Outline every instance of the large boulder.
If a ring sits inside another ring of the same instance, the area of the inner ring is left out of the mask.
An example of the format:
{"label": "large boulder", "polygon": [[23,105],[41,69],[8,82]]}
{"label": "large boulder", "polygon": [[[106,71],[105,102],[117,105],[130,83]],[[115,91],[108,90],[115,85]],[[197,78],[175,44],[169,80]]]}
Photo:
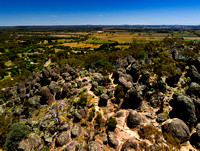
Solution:
{"label": "large boulder", "polygon": [[107,102],[109,98],[107,94],[103,94],[100,96],[99,105],[100,106],[106,106],[107,104]]}
{"label": "large boulder", "polygon": [[141,104],[143,98],[142,97],[142,92],[139,87],[136,86],[128,90],[125,96],[124,103],[123,101],[122,108],[137,109]]}
{"label": "large boulder", "polygon": [[137,150],[138,148],[137,142],[133,141],[132,139],[128,139],[122,146],[121,151],[128,151],[132,149]]}
{"label": "large boulder", "polygon": [[92,142],[89,142],[88,146],[89,144],[89,151],[100,151],[101,149],[100,148],[100,144],[94,141],[90,141]]}
{"label": "large boulder", "polygon": [[129,114],[127,118],[127,126],[131,128],[135,128],[137,126],[141,124],[142,120],[142,118],[140,114],[135,110],[130,110]]}
{"label": "large boulder", "polygon": [[200,76],[199,72],[195,66],[193,65],[192,64],[187,72],[186,76],[189,76],[190,77],[192,82],[200,83]]}
{"label": "large boulder", "polygon": [[189,87],[188,92],[189,95],[192,96],[194,95],[195,96],[199,97],[200,95],[200,85],[194,82],[192,82]]}
{"label": "large boulder", "polygon": [[138,79],[140,74],[140,64],[139,66],[138,62],[134,62],[126,68],[127,73],[131,75],[133,79],[133,82],[137,82]]}
{"label": "large boulder", "polygon": [[18,150],[23,151],[43,151],[44,147],[44,142],[40,137],[39,135],[35,133],[31,133],[28,137],[27,139],[20,141],[18,146]]}
{"label": "large boulder", "polygon": [[159,113],[157,116],[156,122],[157,121],[158,123],[162,123],[168,119],[168,118],[165,113]]}
{"label": "large boulder", "polygon": [[66,121],[62,122],[64,123],[61,123],[60,127],[58,129],[60,132],[64,131],[68,131],[69,130],[71,126],[70,122]]}
{"label": "large boulder", "polygon": [[169,86],[174,87],[175,87],[179,80],[182,74],[180,69],[178,67],[176,70],[176,74],[172,76],[166,78],[166,82]]}
{"label": "large boulder", "polygon": [[71,75],[72,79],[74,79],[78,76],[77,72],[78,73],[76,69],[72,67],[67,64],[68,65],[64,65],[66,66],[62,68],[61,71],[61,76],[63,72],[64,73],[69,73]]}
{"label": "large boulder", "polygon": [[39,135],[35,133],[31,133],[28,137],[29,138],[32,145],[32,149],[36,151],[43,151],[44,146],[44,142],[40,137]]}
{"label": "large boulder", "polygon": [[121,76],[123,77],[119,77],[118,83],[120,84],[118,85],[122,85],[126,91],[132,88],[133,86],[132,82],[126,80],[125,77]]}
{"label": "large boulder", "polygon": [[120,67],[126,68],[128,66],[128,62],[125,60],[123,60],[120,58],[116,60],[116,68],[122,68]]}
{"label": "large boulder", "polygon": [[42,97],[38,96],[34,96],[30,98],[29,97],[28,101],[30,104],[30,105],[35,107],[39,105],[40,103],[40,98]]}
{"label": "large boulder", "polygon": [[180,141],[180,143],[183,143],[188,141],[190,137],[190,131],[187,125],[181,120],[177,118],[173,118],[175,119],[169,119],[163,123],[162,127],[162,131],[168,133],[166,134],[170,134],[173,137],[178,138]]}
{"label": "large boulder", "polygon": [[50,115],[47,115],[43,118],[40,120],[39,124],[39,128],[42,130],[47,129],[49,125],[51,122],[52,120],[53,122],[53,118],[52,115],[48,114]]}
{"label": "large boulder", "polygon": [[65,132],[60,133],[57,137],[56,140],[56,146],[62,146],[66,144],[70,141],[70,133],[65,131]]}
{"label": "large boulder", "polygon": [[116,136],[113,132],[108,132],[108,142],[109,146],[115,148],[116,149],[118,147],[119,143]]}
{"label": "large boulder", "polygon": [[196,127],[196,132],[191,135],[190,141],[191,145],[193,145],[198,149],[200,149],[200,122]]}
{"label": "large boulder", "polygon": [[71,134],[73,138],[76,137],[77,137],[81,134],[82,130],[81,126],[79,124],[75,124],[73,128],[72,129]]}
{"label": "large boulder", "polygon": [[195,106],[192,100],[183,95],[178,93],[174,93],[173,95],[173,99],[169,101],[170,105],[174,108],[170,111],[170,114],[169,112],[170,117],[175,118],[179,118],[185,122],[190,128],[192,128],[194,124],[197,120],[195,112]]}

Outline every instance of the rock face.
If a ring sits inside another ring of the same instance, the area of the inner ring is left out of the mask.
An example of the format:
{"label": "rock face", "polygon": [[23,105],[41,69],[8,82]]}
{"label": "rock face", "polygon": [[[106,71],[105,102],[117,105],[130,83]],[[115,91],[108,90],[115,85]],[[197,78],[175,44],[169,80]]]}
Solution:
{"label": "rock face", "polygon": [[68,147],[63,148],[63,151],[75,151],[77,146],[79,143],[77,141],[73,141],[68,145],[66,146]]}
{"label": "rock face", "polygon": [[192,82],[189,87],[188,92],[189,95],[192,96],[194,95],[195,96],[199,97],[200,95],[200,85],[194,82]]}
{"label": "rock face", "polygon": [[170,100],[170,104],[173,108],[171,112],[169,113],[170,117],[175,118],[179,118],[185,122],[190,128],[192,128],[194,124],[197,120],[195,112],[195,106],[193,102],[190,98],[186,98],[188,97],[181,95],[183,94],[175,93],[174,92],[173,98],[174,99]]}
{"label": "rock face", "polygon": [[68,131],[70,128],[70,123],[68,121],[64,121],[58,129],[60,132],[64,131]]}
{"label": "rock face", "polygon": [[187,142],[189,140],[190,136],[190,131],[187,125],[181,120],[177,118],[173,118],[175,119],[169,119],[163,123],[162,127],[162,131],[167,133],[174,137],[178,138],[179,139],[181,143]]}
{"label": "rock face", "polygon": [[191,146],[192,145],[193,145],[198,149],[200,149],[200,122],[196,127],[196,133],[193,133],[190,139]]}
{"label": "rock face", "polygon": [[107,104],[107,102],[109,98],[107,94],[103,94],[100,96],[99,105],[100,106],[106,106]]}
{"label": "rock face", "polygon": [[99,143],[95,142],[96,141],[92,141],[90,142],[89,143],[89,151],[100,151],[101,150],[100,147]]}
{"label": "rock face", "polygon": [[141,105],[142,99],[142,92],[138,87],[134,87],[134,88],[129,89],[126,94],[125,97],[124,101],[122,105],[122,108],[136,109]]}
{"label": "rock face", "polygon": [[39,135],[35,133],[31,133],[26,140],[23,140],[19,143],[18,150],[27,151],[43,151],[44,146],[44,142],[40,137]]}
{"label": "rock face", "polygon": [[82,130],[81,126],[77,124],[76,123],[72,129],[71,133],[72,137],[77,137],[81,134]]}
{"label": "rock face", "polygon": [[108,132],[108,143],[110,147],[112,147],[116,149],[118,147],[119,143],[117,139],[117,138],[113,132]]}
{"label": "rock face", "polygon": [[62,146],[68,143],[70,139],[70,135],[69,132],[63,132],[59,134],[56,139],[56,146]]}
{"label": "rock face", "polygon": [[160,112],[157,116],[157,117],[156,121],[160,123],[161,123],[167,120],[169,118],[165,115],[167,114],[161,113]]}
{"label": "rock face", "polygon": [[138,146],[136,142],[130,139],[128,139],[122,146],[121,151],[128,151],[132,149],[133,149],[137,150]]}
{"label": "rock face", "polygon": [[142,120],[141,116],[140,115],[137,111],[133,110],[132,109],[129,113],[127,120],[127,126],[131,128],[135,128],[136,126],[140,125],[140,124]]}
{"label": "rock face", "polygon": [[195,66],[193,65],[191,65],[186,75],[187,76],[189,76],[190,77],[192,82],[200,83],[200,76],[199,72]]}

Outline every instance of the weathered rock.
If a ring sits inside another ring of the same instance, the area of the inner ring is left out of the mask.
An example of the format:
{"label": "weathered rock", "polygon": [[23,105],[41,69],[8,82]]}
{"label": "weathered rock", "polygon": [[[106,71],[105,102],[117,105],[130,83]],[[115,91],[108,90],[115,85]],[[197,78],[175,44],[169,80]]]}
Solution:
{"label": "weathered rock", "polygon": [[191,65],[188,71],[187,72],[186,76],[189,76],[190,77],[192,82],[200,83],[200,75],[197,69],[194,65]]}
{"label": "weathered rock", "polygon": [[82,130],[81,126],[79,124],[75,124],[73,128],[72,129],[71,133],[72,137],[77,137],[81,134]]}
{"label": "weathered rock", "polygon": [[156,122],[157,121],[159,123],[161,123],[167,120],[168,118],[165,113],[159,113],[157,116]]}
{"label": "weathered rock", "polygon": [[120,58],[116,60],[116,68],[120,68],[121,67],[126,68],[128,66],[128,62],[125,60],[123,60]]}
{"label": "weathered rock", "polygon": [[61,69],[61,74],[64,73],[69,73],[72,77],[72,79],[75,79],[77,77],[77,73],[78,73],[76,69],[74,68],[73,68],[67,64],[68,65],[64,65],[66,66]]}
{"label": "weathered rock", "polygon": [[132,88],[133,86],[133,84],[129,81],[127,81],[124,77],[120,77],[118,81],[119,84],[123,86],[125,90],[128,90]]}
{"label": "weathered rock", "polygon": [[193,145],[198,149],[200,149],[200,122],[196,127],[196,132],[191,135],[190,141],[191,145]]}
{"label": "weathered rock", "polygon": [[71,126],[70,127],[71,124],[67,121],[63,121],[65,122],[61,123],[61,126],[57,129],[61,132],[64,131],[68,131],[69,130]]}
{"label": "weathered rock", "polygon": [[146,70],[144,71],[142,71],[142,76],[139,81],[140,83],[147,84],[149,83],[150,73]]}
{"label": "weathered rock", "polygon": [[35,133],[31,133],[28,137],[30,139],[31,145],[33,150],[38,151],[43,151],[44,146],[44,142],[40,137],[39,135]]}
{"label": "weathered rock", "polygon": [[104,76],[100,73],[93,73],[93,77],[95,81],[99,82],[103,77]]}
{"label": "weathered rock", "polygon": [[200,85],[194,82],[192,82],[189,87],[188,92],[189,95],[192,96],[194,95],[195,96],[199,97],[200,95]]}
{"label": "weathered rock", "polygon": [[18,146],[18,150],[27,151],[43,151],[44,145],[44,141],[41,139],[39,135],[35,133],[31,133],[28,137],[27,139],[20,141]]}
{"label": "weathered rock", "polygon": [[88,108],[90,108],[94,106],[94,102],[93,101],[89,101],[88,106]]}
{"label": "weathered rock", "polygon": [[41,130],[46,129],[50,123],[52,121],[53,121],[52,115],[46,115],[42,120],[41,118],[39,125]]}
{"label": "weathered rock", "polygon": [[137,126],[141,124],[142,120],[142,118],[140,114],[135,110],[130,110],[127,120],[127,126],[131,128],[135,128]]}
{"label": "weathered rock", "polygon": [[161,79],[160,80],[159,79],[157,83],[157,87],[161,92],[165,92],[166,90],[166,86],[167,86],[165,82]]}
{"label": "weathered rock", "polygon": [[175,87],[179,80],[182,74],[180,69],[179,68],[175,70],[178,70],[176,71],[176,75],[166,78],[166,83],[170,86]]}
{"label": "weathered rock", "polygon": [[100,144],[94,141],[90,141],[92,142],[89,142],[89,151],[100,151]]}
{"label": "weathered rock", "polygon": [[74,141],[70,142],[70,144],[66,146],[63,150],[64,151],[76,151],[77,147],[79,144],[77,141]]}
{"label": "weathered rock", "polygon": [[40,98],[42,97],[38,96],[34,96],[30,98],[29,97],[28,101],[30,104],[30,105],[35,107],[39,105],[40,103]]}
{"label": "weathered rock", "polygon": [[117,139],[117,138],[113,132],[108,132],[108,143],[110,147],[112,147],[116,149],[118,147],[119,143]]}
{"label": "weathered rock", "polygon": [[140,73],[140,66],[137,62],[133,62],[133,63],[130,67],[126,69],[127,73],[131,75],[133,79],[133,82],[136,82],[138,80]]}
{"label": "weathered rock", "polygon": [[195,112],[195,106],[193,102],[190,98],[186,98],[188,97],[181,95],[183,94],[175,93],[173,95],[173,99],[169,101],[170,105],[174,108],[170,111],[170,114],[169,112],[170,117],[175,118],[179,118],[185,122],[190,128],[192,128],[194,124],[197,120]]}
{"label": "weathered rock", "polygon": [[121,151],[130,151],[128,150],[133,149],[137,150],[138,146],[136,142],[130,139],[128,139],[122,146]]}
{"label": "weathered rock", "polygon": [[27,140],[23,140],[19,142],[18,146],[18,150],[23,151],[34,151],[30,148],[33,147],[31,145],[31,141],[30,143],[29,139],[25,139]]}
{"label": "weathered rock", "polygon": [[178,138],[179,139],[181,143],[187,142],[189,140],[190,136],[190,131],[187,125],[181,120],[177,118],[173,118],[175,119],[169,119],[163,123],[162,127],[162,131],[167,133],[174,137]]}
{"label": "weathered rock", "polygon": [[125,97],[124,101],[122,105],[122,108],[127,108],[136,109],[141,105],[142,99],[142,90],[141,92],[140,88],[136,87],[132,87],[134,88],[129,89],[126,94]]}
{"label": "weathered rock", "polygon": [[99,105],[100,106],[106,106],[107,104],[107,102],[109,98],[107,94],[103,94],[100,96]]}
{"label": "weathered rock", "polygon": [[70,139],[70,133],[68,132],[63,132],[59,134],[56,139],[56,146],[62,146],[68,143]]}

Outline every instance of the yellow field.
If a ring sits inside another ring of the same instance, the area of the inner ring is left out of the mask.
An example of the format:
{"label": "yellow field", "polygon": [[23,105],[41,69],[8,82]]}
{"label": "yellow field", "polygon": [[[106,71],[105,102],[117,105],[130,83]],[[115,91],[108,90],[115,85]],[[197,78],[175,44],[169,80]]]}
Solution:
{"label": "yellow field", "polygon": [[59,45],[63,46],[70,46],[71,48],[75,47],[82,48],[89,47],[94,48],[98,48],[102,45],[98,44],[92,44],[78,43],[66,43],[62,44]]}

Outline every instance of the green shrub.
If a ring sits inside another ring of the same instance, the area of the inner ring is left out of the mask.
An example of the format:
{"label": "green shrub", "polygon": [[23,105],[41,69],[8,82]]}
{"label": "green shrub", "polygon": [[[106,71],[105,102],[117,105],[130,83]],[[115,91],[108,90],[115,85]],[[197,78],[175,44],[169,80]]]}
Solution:
{"label": "green shrub", "polygon": [[106,91],[105,87],[101,86],[97,86],[99,87],[95,88],[95,90],[98,95],[106,93]]}
{"label": "green shrub", "polygon": [[97,115],[96,120],[95,118],[97,126],[100,126],[102,122],[102,114],[98,112]]}
{"label": "green shrub", "polygon": [[92,109],[89,113],[88,120],[90,121],[94,118],[95,114],[95,110]]}
{"label": "green shrub", "polygon": [[138,132],[141,138],[143,139],[147,139],[153,143],[157,143],[156,144],[160,142],[161,141],[162,133],[163,132],[161,132],[156,128],[150,125],[146,125],[148,126],[142,126],[140,130]]}
{"label": "green shrub", "polygon": [[108,121],[108,122],[107,126],[108,124],[108,129],[114,131],[115,127],[116,129],[117,122],[115,118],[111,117],[110,117]]}
{"label": "green shrub", "polygon": [[170,134],[164,133],[163,135],[168,144],[172,145],[173,146],[178,149],[182,148],[181,147],[180,142],[180,140],[171,136]]}
{"label": "green shrub", "polygon": [[10,130],[7,136],[6,141],[6,145],[5,143],[6,149],[8,151],[16,150],[18,144],[20,140],[21,140],[26,137],[29,132],[29,127],[23,124],[17,123],[13,124],[12,124],[10,128]]}
{"label": "green shrub", "polygon": [[8,134],[9,130],[9,126],[13,124],[11,123],[15,123],[18,122],[18,118],[20,117],[16,117],[11,114],[5,113],[4,113],[0,115],[0,148],[4,148],[4,146],[6,139],[6,135]]}

